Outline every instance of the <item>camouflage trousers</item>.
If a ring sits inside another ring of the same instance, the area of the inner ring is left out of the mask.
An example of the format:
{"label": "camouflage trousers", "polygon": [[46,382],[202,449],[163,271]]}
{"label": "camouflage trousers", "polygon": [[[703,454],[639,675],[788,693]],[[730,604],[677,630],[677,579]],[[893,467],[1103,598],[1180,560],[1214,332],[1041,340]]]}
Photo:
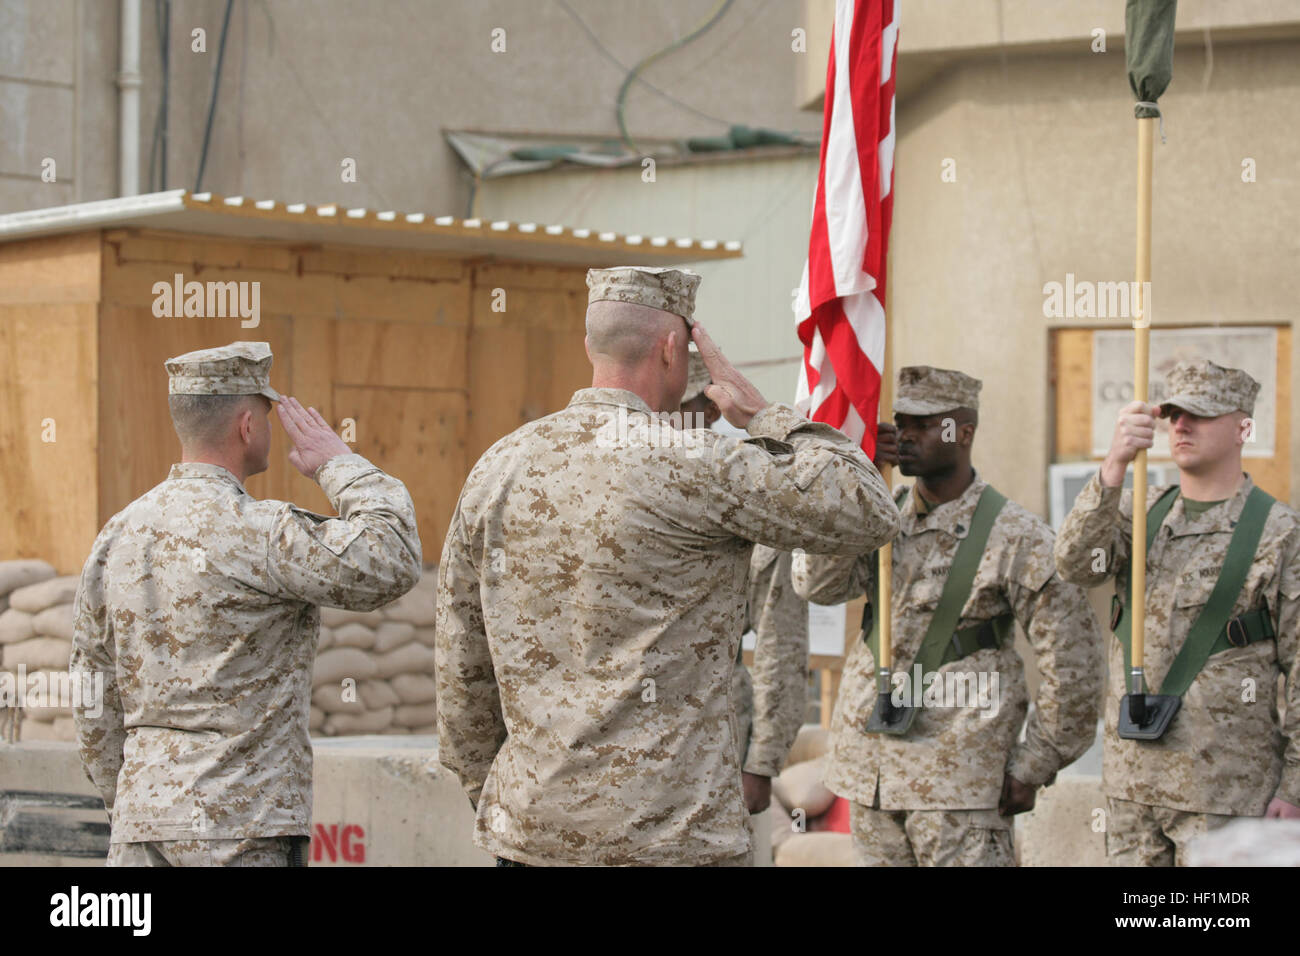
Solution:
{"label": "camouflage trousers", "polygon": [[882,810],[851,801],[850,818],[855,863],[860,866],[1015,866],[1011,821],[994,810]]}
{"label": "camouflage trousers", "polygon": [[1186,865],[1185,854],[1187,842],[1226,824],[1233,816],[1207,813],[1198,813],[1148,805],[1108,797],[1109,812],[1105,834],[1108,865],[1162,867]]}
{"label": "camouflage trousers", "polygon": [[[701,865],[707,867],[740,867],[753,865],[754,854],[752,849],[741,855]],[[522,867],[528,865],[497,856],[494,863],[498,867]]]}
{"label": "camouflage trousers", "polygon": [[310,838],[306,836],[124,843],[111,844],[106,865],[112,867],[193,867],[198,866],[275,867],[306,866]]}

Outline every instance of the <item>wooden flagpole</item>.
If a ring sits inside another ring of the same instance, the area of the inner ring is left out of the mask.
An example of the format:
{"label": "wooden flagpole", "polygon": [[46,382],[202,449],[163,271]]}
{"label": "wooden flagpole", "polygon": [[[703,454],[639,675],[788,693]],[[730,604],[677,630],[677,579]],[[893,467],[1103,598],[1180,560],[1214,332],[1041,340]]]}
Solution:
{"label": "wooden flagpole", "polygon": [[[1151,234],[1153,137],[1157,117],[1137,119],[1138,136],[1135,312],[1133,321],[1135,336],[1134,359],[1134,397],[1144,403],[1149,401],[1149,347],[1150,319],[1145,294],[1151,271]],[[1129,693],[1145,694],[1144,653],[1147,500],[1147,449],[1140,449],[1134,461],[1131,566],[1131,667]]]}

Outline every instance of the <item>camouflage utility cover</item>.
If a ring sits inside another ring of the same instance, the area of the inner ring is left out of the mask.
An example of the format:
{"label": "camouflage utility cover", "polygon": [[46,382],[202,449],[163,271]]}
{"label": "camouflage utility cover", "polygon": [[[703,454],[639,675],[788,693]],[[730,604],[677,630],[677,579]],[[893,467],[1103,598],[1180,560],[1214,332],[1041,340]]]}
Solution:
{"label": "camouflage utility cover", "polygon": [[587,283],[589,290],[589,304],[599,301],[616,301],[632,303],[676,314],[684,318],[688,326],[692,324],[696,293],[702,277],[690,270],[656,267],[618,267],[606,269],[589,269],[587,275]]}
{"label": "camouflage utility cover", "polygon": [[1253,414],[1255,400],[1260,388],[1259,383],[1242,370],[1222,367],[1208,360],[1203,359],[1193,362],[1178,363],[1165,379],[1167,396],[1160,407],[1162,417],[1168,415],[1171,407],[1178,407],[1202,417],[1216,417],[1235,411]]}

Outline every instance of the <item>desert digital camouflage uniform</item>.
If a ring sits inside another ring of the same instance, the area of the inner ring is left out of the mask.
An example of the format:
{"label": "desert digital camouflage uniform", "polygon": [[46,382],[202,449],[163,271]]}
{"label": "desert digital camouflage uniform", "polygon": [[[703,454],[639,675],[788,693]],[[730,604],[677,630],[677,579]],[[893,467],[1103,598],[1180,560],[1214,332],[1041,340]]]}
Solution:
{"label": "desert digital camouflage uniform", "polygon": [[[676,431],[660,421],[638,395],[621,389],[590,388],[577,391],[567,408],[524,426],[499,441],[475,464],[453,514],[440,566],[436,648],[440,761],[457,775],[476,808],[475,843],[493,855],[526,864],[701,864],[745,861],[749,856],[731,681],[740,638],[752,542],[851,555],[874,547],[897,531],[897,513],[877,472],[858,447],[836,430],[810,422],[781,404],[756,413],[744,441],[707,430]],[[680,316],[689,317],[694,302],[668,301]],[[591,296],[607,285],[597,272]]]}
{"label": "desert digital camouflage uniform", "polygon": [[792,553],[756,544],[751,559],[742,632],[755,632],[752,670],[739,661],[733,675],[733,699],[737,702],[738,748],[744,772],[771,778],[779,775],[805,717],[808,662],[808,605],[795,593],[791,579]]}
{"label": "desert digital camouflage uniform", "polygon": [[[325,518],[281,501],[253,499],[226,468],[192,461],[173,465],[168,478],[112,517],[95,541],[77,591],[71,672],[104,674],[103,711],[98,718],[74,710],[83,767],[103,797],[111,819],[112,862],[128,863],[170,856],[177,861],[229,859],[240,842],[310,833],[312,755],[308,732],[309,703],[321,605],[369,611],[411,589],[422,567],[414,507],[404,486],[358,454],[330,458],[314,476],[341,517]],[[254,360],[247,343],[169,359],[172,393],[206,394],[254,393],[246,378],[265,384],[271,353]],[[254,841],[244,848],[264,853],[268,846]],[[290,843],[281,841],[274,851],[287,853]],[[155,843],[154,851],[125,845]]]}
{"label": "desert digital camouflage uniform", "polygon": [[[1110,804],[1107,838],[1108,857],[1113,865],[1180,863],[1186,840],[1237,816],[1262,816],[1272,796],[1300,806],[1300,516],[1279,501],[1269,513],[1252,566],[1232,612],[1234,616],[1266,605],[1277,637],[1212,654],[1183,697],[1181,707],[1163,737],[1155,741],[1122,740],[1117,734],[1119,707],[1127,682],[1120,642],[1108,638],[1109,682],[1105,700],[1104,785]],[[1192,518],[1178,496],[1146,555],[1145,670],[1148,686],[1156,692],[1215,585],[1237,520],[1254,485],[1248,475],[1234,496]],[[1064,577],[1085,586],[1097,586],[1114,577],[1116,592],[1128,603],[1131,592],[1132,490],[1102,486],[1098,472],[1082,490],[1061,529],[1055,548],[1057,566]],[[1250,414],[1257,387],[1240,381],[1244,373],[1203,362],[1178,366],[1166,379],[1171,395],[1165,404],[1212,417],[1240,408]],[[1278,674],[1286,675],[1286,721],[1279,723]],[[1169,486],[1148,487],[1148,509]]]}
{"label": "desert digital camouflage uniform", "polygon": [[[1009,499],[996,518],[957,626],[960,630],[1009,614],[1022,626],[1034,651],[1041,681],[1033,713],[1026,724],[1028,698],[1023,661],[1010,640],[941,666],[938,673],[997,675],[999,693],[994,707],[921,707],[907,735],[869,734],[865,729],[877,697],[876,661],[865,640],[855,641],[848,655],[833,715],[825,785],[850,801],[855,855],[861,865],[1013,865],[1012,820],[996,812],[1005,773],[1029,785],[1043,785],[1087,750],[1095,736],[1101,681],[1101,633],[1084,590],[1059,578],[1053,565],[1052,532],[1042,520]],[[913,487],[903,505],[901,530],[892,547],[892,619],[895,674],[910,671],[934,612],[960,542],[966,535],[985,483],[978,475],[959,498],[928,509]],[[847,559],[804,554],[794,556],[795,590],[815,603],[834,604],[876,595],[876,554]],[[901,370],[896,412],[927,415],[977,404],[978,381],[948,370],[912,367]]]}
{"label": "desert digital camouflage uniform", "polygon": [[[770,778],[779,775],[804,719],[806,701],[808,656],[808,605],[794,592],[791,579],[792,554],[756,544],[751,556],[742,633],[755,632],[752,672],[739,658],[733,674],[733,697],[737,705],[737,747],[743,771]],[[688,379],[682,405],[702,394],[712,380],[699,352],[692,350],[689,357]],[[683,427],[693,427],[687,420]]]}

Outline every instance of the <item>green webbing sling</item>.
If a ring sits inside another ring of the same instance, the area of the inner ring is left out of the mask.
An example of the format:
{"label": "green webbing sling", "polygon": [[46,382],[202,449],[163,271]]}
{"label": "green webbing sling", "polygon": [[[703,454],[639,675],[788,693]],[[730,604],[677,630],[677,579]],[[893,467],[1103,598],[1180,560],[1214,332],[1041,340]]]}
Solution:
{"label": "green webbing sling", "polygon": [[[1246,580],[1274,499],[1256,486],[1250,493],[1232,535],[1222,568],[1207,603],[1197,617],[1163,681],[1159,693],[1163,695],[1183,696],[1210,656],[1224,650],[1274,636],[1271,620],[1266,609],[1254,609],[1231,621],[1232,610]],[[1175,485],[1161,495],[1148,511],[1147,540],[1148,553],[1180,490]],[[1126,675],[1131,669],[1131,620],[1125,605],[1113,632],[1123,648]],[[1244,644],[1233,644],[1229,632],[1229,622],[1241,625]]]}
{"label": "green webbing sling", "polygon": [[[1013,629],[1010,614],[953,633],[962,609],[969,598],[975,575],[997,516],[1006,502],[1006,498],[990,486],[985,486],[976,507],[967,536],[960,542],[940,596],[939,602],[913,662],[921,665],[923,675],[933,672],[949,660],[964,656],[958,646],[984,642],[971,641],[990,622],[997,641],[1001,642]],[[874,657],[879,658],[878,637],[878,618],[873,611],[871,628],[867,641]]]}

